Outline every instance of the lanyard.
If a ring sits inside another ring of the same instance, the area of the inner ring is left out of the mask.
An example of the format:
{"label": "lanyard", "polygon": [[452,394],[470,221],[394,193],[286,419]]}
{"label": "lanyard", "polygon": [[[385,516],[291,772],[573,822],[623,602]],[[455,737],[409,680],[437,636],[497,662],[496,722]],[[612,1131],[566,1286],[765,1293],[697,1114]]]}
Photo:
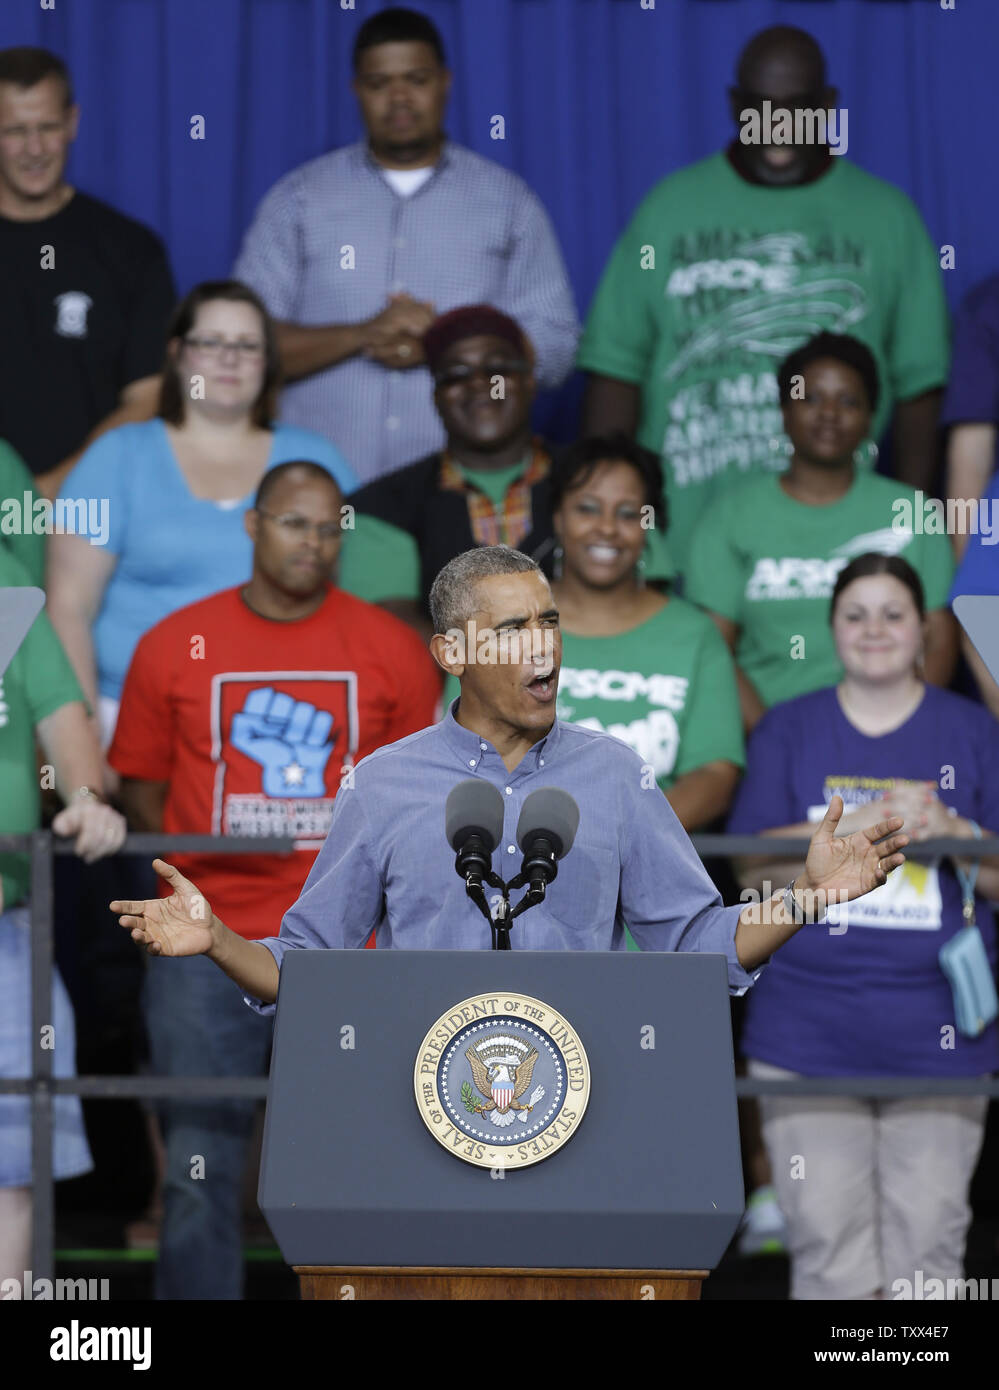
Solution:
{"label": "lanyard", "polygon": [[[974,924],[975,918],[975,887],[979,870],[979,860],[971,861],[969,869],[965,870],[955,858],[954,868],[961,889],[963,902],[962,909],[965,924],[969,926]],[[969,819],[975,838],[980,840],[983,836],[980,827],[975,821]]]}

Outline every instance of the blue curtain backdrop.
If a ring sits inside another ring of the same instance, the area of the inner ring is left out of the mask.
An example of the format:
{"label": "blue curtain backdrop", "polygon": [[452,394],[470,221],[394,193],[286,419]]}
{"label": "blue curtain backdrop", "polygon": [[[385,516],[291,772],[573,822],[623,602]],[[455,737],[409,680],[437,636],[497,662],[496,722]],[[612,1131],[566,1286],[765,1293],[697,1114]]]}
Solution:
{"label": "blue curtain backdrop", "polygon": [[[956,247],[956,266],[944,276],[952,306],[975,281],[999,268],[995,58],[999,50],[999,0],[957,0],[955,10],[942,10],[939,0],[657,0],[655,10],[641,9],[640,0],[414,0],[442,31],[455,79],[448,119],[450,136],[523,175],[545,201],[560,235],[580,309],[585,311],[613,241],[640,197],[657,178],[726,144],[732,133],[726,94],[738,51],[750,35],[773,22],[800,25],[820,40],[849,118],[849,158],[907,190],[920,208],[935,242]],[[62,54],[72,69],[83,118],[70,169],[74,183],[155,227],[166,241],[180,289],[227,272],[259,197],[289,168],[329,148],[357,139],[361,130],[350,86],[350,45],[361,22],[385,4],[364,0],[345,10],[339,0],[50,0],[0,0],[0,45],[39,44]],[[553,405],[559,435],[571,429],[575,390]],[[506,140],[490,139],[490,117],[505,116]],[[189,138],[193,115],[205,117],[205,140]]]}

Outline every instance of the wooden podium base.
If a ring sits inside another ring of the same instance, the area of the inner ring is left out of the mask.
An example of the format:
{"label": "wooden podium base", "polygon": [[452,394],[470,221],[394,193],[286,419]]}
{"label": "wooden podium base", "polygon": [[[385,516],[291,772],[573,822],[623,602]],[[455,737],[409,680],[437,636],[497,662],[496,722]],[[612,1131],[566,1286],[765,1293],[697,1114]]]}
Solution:
{"label": "wooden podium base", "polygon": [[533,1269],[493,1268],[296,1266],[303,1300],[563,1300],[698,1300],[706,1270]]}

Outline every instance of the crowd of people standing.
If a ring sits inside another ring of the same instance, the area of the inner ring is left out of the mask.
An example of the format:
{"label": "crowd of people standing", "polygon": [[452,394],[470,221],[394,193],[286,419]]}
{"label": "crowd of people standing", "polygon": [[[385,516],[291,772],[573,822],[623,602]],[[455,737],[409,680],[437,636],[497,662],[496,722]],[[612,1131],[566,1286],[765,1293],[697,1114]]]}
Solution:
{"label": "crowd of people standing", "polygon": [[[916,208],[901,191],[820,145],[731,145],[665,177],[644,197],[617,241],[583,325],[549,213],[525,180],[447,138],[444,125],[451,78],[440,34],[423,14],[390,7],[358,27],[352,71],[365,137],[288,172],[262,200],[233,265],[178,299],[165,248],[154,233],[67,182],[66,162],[80,117],[66,64],[44,49],[0,50],[0,495],[50,501],[78,520],[47,535],[0,526],[0,584],[44,586],[48,604],[2,678],[0,833],[26,833],[48,812],[83,861],[59,863],[56,1076],[73,1074],[75,1008],[82,1033],[123,1001],[157,1075],[264,1073],[272,1030],[205,961],[145,965],[111,927],[107,865],[131,830],[291,838],[292,854],[182,861],[248,939],[270,936],[305,882],[343,780],[367,753],[434,722],[457,693],[429,656],[431,582],[445,564],[473,546],[508,545],[539,562],[559,610],[563,645],[558,718],[619,737],[641,755],[683,827],[795,837],[841,795],[847,831],[901,813],[914,840],[999,832],[999,686],[950,610],[955,596],[999,593],[999,551],[985,533],[945,535],[898,522],[936,492],[988,506],[999,500],[999,276],[973,292],[955,322],[953,353],[937,255]],[[791,1255],[793,1297],[878,1298],[906,1269],[960,1276],[987,1103],[982,1096],[900,1102],[765,1100],[753,1165],[756,1221],[770,1222]],[[954,1011],[938,952],[974,915],[993,971],[999,868],[986,858],[970,890],[961,864],[917,861],[870,896],[842,934],[800,935],[750,992],[741,1046],[750,1075],[984,1076],[999,1068],[998,1024],[943,1049],[939,1033]],[[147,1121],[160,1161],[158,1297],[236,1298],[243,1289],[241,1182],[255,1119],[250,1103],[166,1102]],[[732,115],[765,101],[834,105],[821,49],[807,33],[781,26],[753,36],[738,59]],[[28,1074],[27,876],[24,856],[0,855],[0,1075]],[[0,1096],[0,1274],[25,1268],[31,1208],[27,1103]],[[587,375],[578,439],[543,439],[531,424],[537,392],[559,387],[576,367]],[[56,1178],[89,1171],[94,1122],[69,1095],[56,1101]],[[733,866],[743,888],[791,870],[764,857]],[[45,807],[37,770],[36,737],[60,801]],[[809,1183],[788,1178],[788,1156],[816,1154]],[[206,1181],[190,1182],[190,1154],[209,1155]],[[57,269],[39,268],[38,244],[58,246]],[[347,275],[341,245],[364,249]]]}

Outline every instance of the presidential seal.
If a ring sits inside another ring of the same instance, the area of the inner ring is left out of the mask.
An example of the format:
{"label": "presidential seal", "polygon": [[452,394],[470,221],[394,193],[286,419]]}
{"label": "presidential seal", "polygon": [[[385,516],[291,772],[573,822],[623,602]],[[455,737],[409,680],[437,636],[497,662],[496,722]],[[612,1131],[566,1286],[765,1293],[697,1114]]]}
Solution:
{"label": "presidential seal", "polygon": [[556,1153],[576,1131],[586,1109],[590,1087],[590,1070],[584,1047],[571,1025],[548,1004],[528,996],[502,993],[478,995],[457,1004],[432,1025],[419,1048],[414,1074],[415,1098],[422,1118],[438,1142],[461,1160],[486,1168],[512,1169],[530,1166]]}

